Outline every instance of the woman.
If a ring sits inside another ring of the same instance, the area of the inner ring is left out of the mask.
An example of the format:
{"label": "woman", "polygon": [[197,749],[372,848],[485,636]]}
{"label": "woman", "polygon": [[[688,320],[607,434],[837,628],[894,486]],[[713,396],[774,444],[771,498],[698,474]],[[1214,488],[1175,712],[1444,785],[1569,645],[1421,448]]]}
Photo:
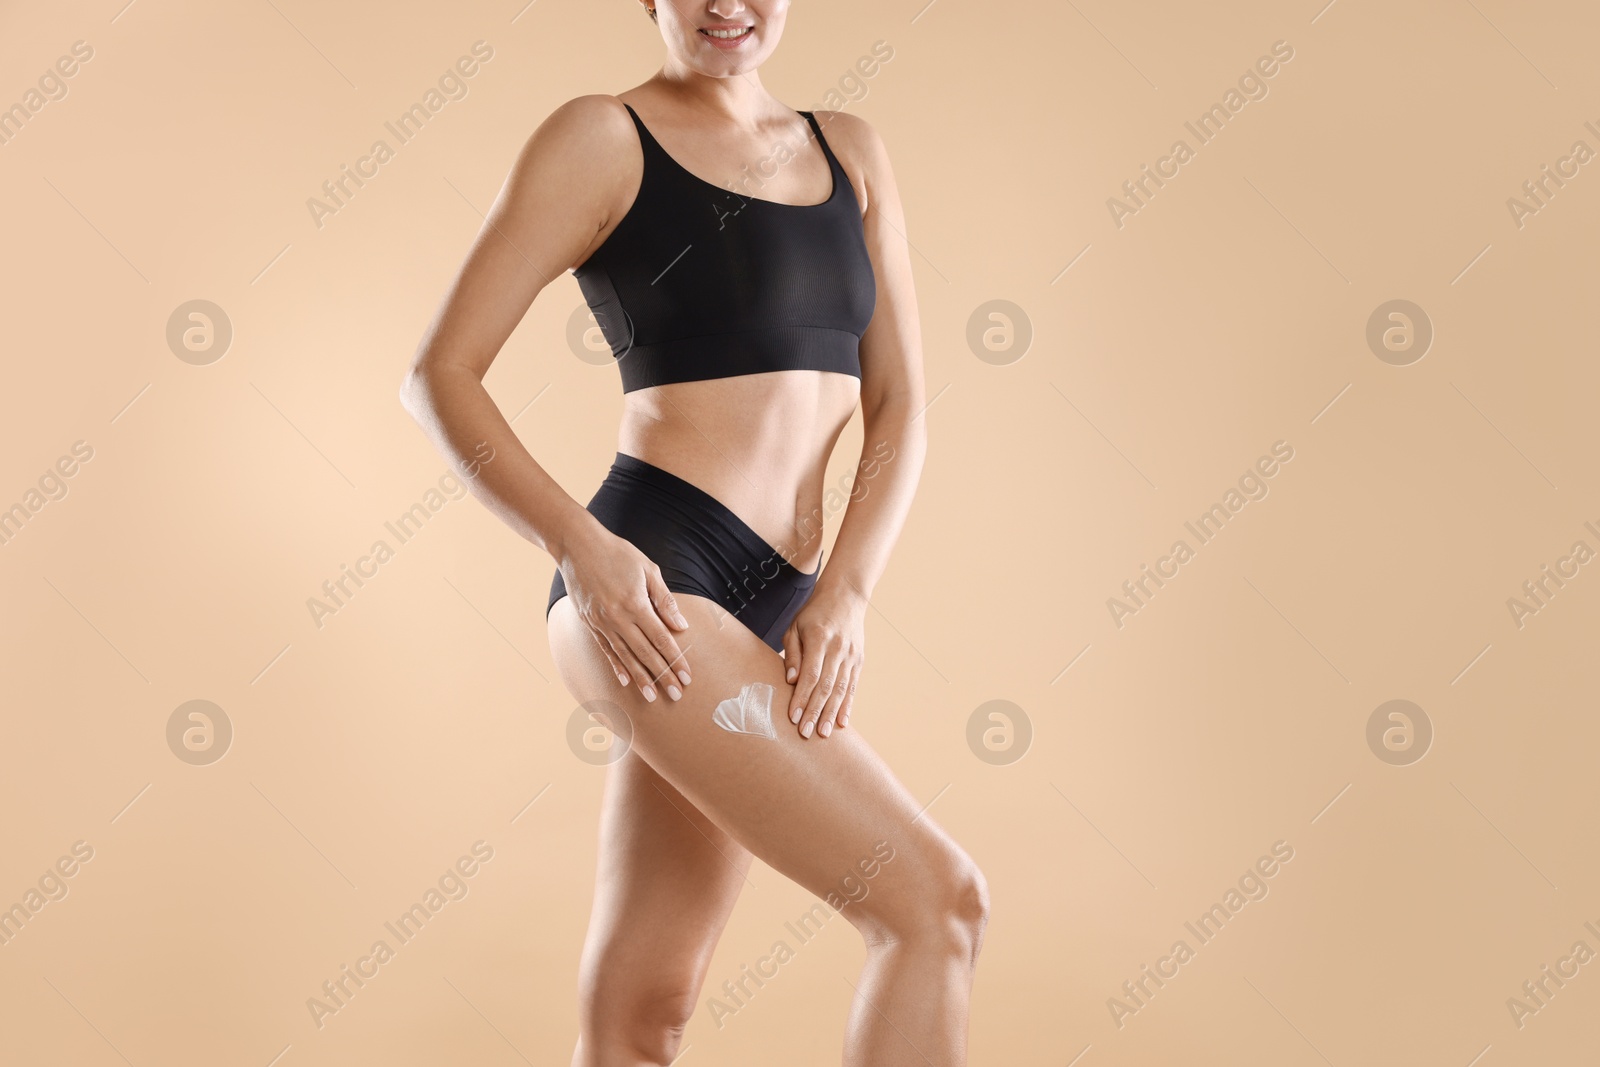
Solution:
{"label": "woman", "polygon": [[[714,948],[754,855],[843,912],[865,939],[868,958],[849,1013],[846,1065],[965,1064],[967,1003],[987,912],[987,886],[973,862],[932,820],[849,723],[862,662],[867,602],[907,514],[925,451],[920,339],[902,212],[883,145],[868,123],[846,113],[795,113],[765,91],[756,72],[783,35],[788,0],[642,0],[668,48],[662,71],[621,96],[587,95],[560,106],[529,138],[417,353],[401,398],[452,463],[492,454],[470,484],[483,503],[557,562],[547,613],[550,646],[563,681],[580,705],[605,708],[628,748],[607,770],[596,896],[581,965],[578,1065],[670,1064],[696,1004]],[[525,451],[480,382],[534,297],[563,269],[572,269],[620,364],[625,400],[616,462],[586,509],[578,505]],[[826,459],[859,401],[867,446],[825,571],[819,543]],[[758,988],[748,982],[711,993],[719,1021]]]}

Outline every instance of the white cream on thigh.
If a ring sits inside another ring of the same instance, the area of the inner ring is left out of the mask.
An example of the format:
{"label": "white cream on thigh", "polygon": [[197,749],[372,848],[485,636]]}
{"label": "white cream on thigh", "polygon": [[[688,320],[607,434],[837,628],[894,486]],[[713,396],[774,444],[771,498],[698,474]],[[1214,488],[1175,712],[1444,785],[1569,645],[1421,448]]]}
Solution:
{"label": "white cream on thigh", "polygon": [[712,720],[715,725],[729,732],[756,735],[775,740],[777,736],[772,721],[770,708],[774,690],[772,686],[758,682],[744,684],[738,696],[722,700],[713,711]]}

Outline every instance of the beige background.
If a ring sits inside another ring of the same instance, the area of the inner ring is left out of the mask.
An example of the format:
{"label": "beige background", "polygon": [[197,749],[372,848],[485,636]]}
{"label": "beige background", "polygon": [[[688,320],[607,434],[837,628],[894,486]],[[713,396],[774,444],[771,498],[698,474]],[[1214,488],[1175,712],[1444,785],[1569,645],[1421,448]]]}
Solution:
{"label": "beige background", "polygon": [[[1580,540],[1600,551],[1592,323],[1600,164],[1589,164],[1519,229],[1505,202],[1600,124],[1595,10],[1574,2],[1028,4],[799,2],[764,83],[795,108],[814,107],[880,39],[895,51],[850,107],[882,131],[906,202],[925,331],[931,453],[914,513],[875,600],[857,725],[988,873],[995,905],[973,999],[974,1064],[1544,1065],[1584,1063],[1600,1043],[1600,964],[1590,963],[1519,1029],[1506,1002],[1600,926],[1594,815],[1600,565],[1588,564],[1519,629],[1506,602]],[[395,398],[403,367],[526,134],[563,99],[633,86],[659,65],[660,39],[628,0],[395,5],[96,1],[0,7],[0,103],[16,102],[79,39],[94,55],[0,152],[6,214],[0,507],[17,503],[77,440],[94,454],[0,552],[4,668],[0,904],[18,901],[79,840],[94,854],[0,952],[0,1062],[15,1064],[566,1063],[574,1037],[575,969],[590,899],[601,772],[568,749],[569,701],[549,661],[542,613],[553,564],[469,499],[450,502],[319,630],[305,605],[446,470]],[[487,380],[529,449],[585,501],[615,451],[618,374],[577,357],[565,337],[581,296],[568,276],[537,301]],[[703,1003],[688,1032],[684,1065],[835,1063],[861,947],[836,920],[720,1029]],[[305,205],[479,39],[495,52],[453,100],[320,230]],[[1120,630],[1105,605],[1279,439],[1295,457]],[[494,857],[320,1030],[305,1003],[480,839]],[[1281,39],[1295,57],[1120,230],[1105,204]],[[1295,857],[1137,1013],[1116,1026],[1106,1002],[1156,960],[1278,840]],[[766,952],[810,898],[760,863],[710,967],[713,987]],[[1405,367],[1379,361],[1364,339],[1369,315],[1392,298],[1419,304],[1436,330],[1426,357]],[[235,733],[221,761],[190,766],[167,747],[168,718],[196,698],[222,707]],[[167,319],[194,298],[222,307],[235,333],[223,359],[192,366],[167,347]],[[1373,709],[1394,698],[1420,705],[1435,732],[1424,759],[1382,762],[1365,740]],[[1034,733],[1023,759],[994,766],[967,746],[968,719],[987,700],[1014,701]],[[1020,306],[1034,337],[993,364],[967,346],[968,320],[991,299]],[[835,477],[852,468],[857,431],[833,457]]]}

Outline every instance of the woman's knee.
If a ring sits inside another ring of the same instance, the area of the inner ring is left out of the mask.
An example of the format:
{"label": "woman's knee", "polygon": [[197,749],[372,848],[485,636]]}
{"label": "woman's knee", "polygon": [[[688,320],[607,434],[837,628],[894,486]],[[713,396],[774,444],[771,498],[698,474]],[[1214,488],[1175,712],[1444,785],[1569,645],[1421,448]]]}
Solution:
{"label": "woman's knee", "polygon": [[988,883],[981,869],[969,861],[970,877],[963,890],[963,920],[971,937],[971,955],[974,962],[981,950],[990,910],[990,901]]}
{"label": "woman's knee", "polygon": [[950,955],[976,959],[981,947],[990,907],[987,881],[980,868],[966,855],[958,851],[934,866],[937,873],[920,883],[911,901],[898,901],[877,911],[864,911],[858,914],[858,923],[868,942],[914,943],[939,949]]}
{"label": "woman's knee", "polygon": [[947,923],[964,953],[975,961],[981,949],[984,932],[987,924],[990,906],[988,885],[983,871],[968,858],[957,871],[948,890],[945,906]]}
{"label": "woman's knee", "polygon": [[656,977],[600,971],[586,977],[580,994],[584,1046],[634,1058],[627,1062],[668,1064],[677,1055],[679,1044],[694,1010],[699,981],[694,975]]}

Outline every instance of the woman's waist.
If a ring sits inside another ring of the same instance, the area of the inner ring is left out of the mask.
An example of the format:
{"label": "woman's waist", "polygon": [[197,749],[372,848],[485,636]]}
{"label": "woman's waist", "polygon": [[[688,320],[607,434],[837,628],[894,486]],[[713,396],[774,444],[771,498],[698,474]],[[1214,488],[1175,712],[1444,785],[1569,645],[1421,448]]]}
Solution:
{"label": "woman's waist", "polygon": [[[801,571],[813,571],[821,554],[823,524],[827,511],[825,497],[826,461],[832,442],[807,441],[804,434],[785,442],[701,432],[695,428],[656,424],[631,432],[625,419],[617,451],[666,473],[714,501]],[[667,479],[652,488],[667,495],[682,489]],[[698,495],[684,491],[678,495],[693,497]]]}

